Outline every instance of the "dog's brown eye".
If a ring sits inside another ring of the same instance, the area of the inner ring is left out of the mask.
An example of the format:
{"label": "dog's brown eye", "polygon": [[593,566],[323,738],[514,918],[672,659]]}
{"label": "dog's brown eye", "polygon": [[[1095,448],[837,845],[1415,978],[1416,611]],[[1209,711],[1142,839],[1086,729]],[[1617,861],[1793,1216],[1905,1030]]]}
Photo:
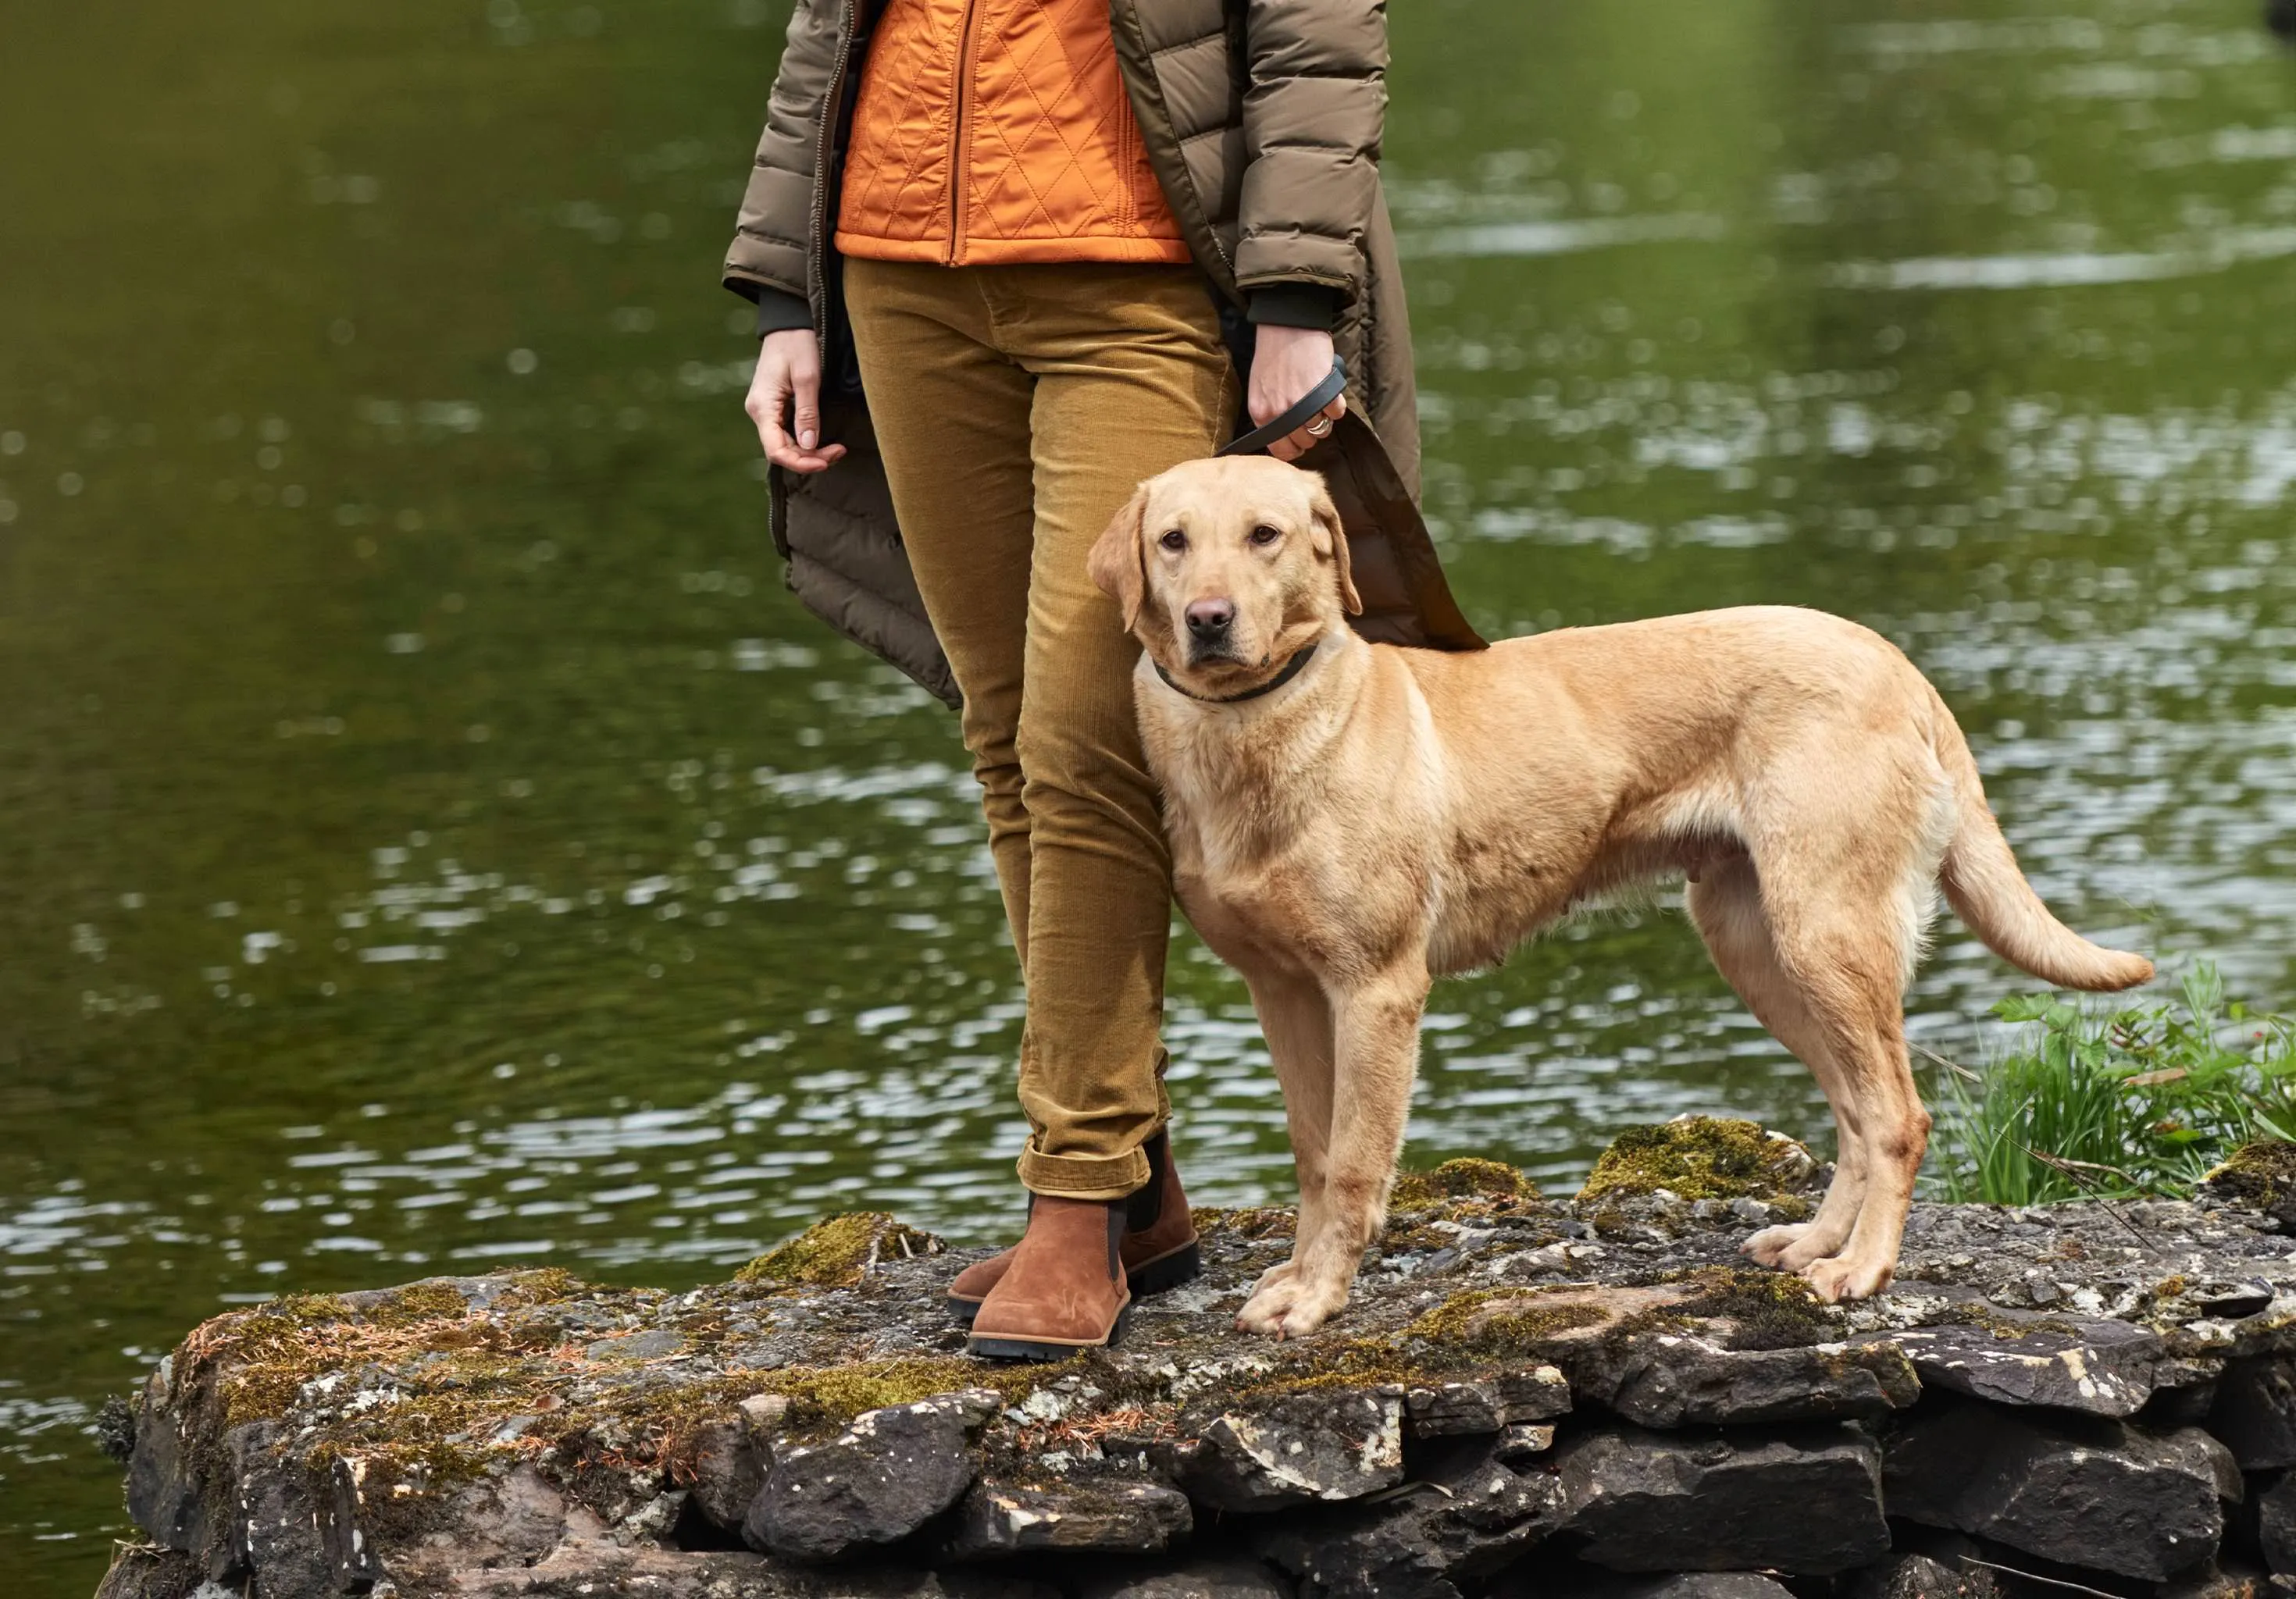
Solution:
{"label": "dog's brown eye", "polygon": [[1260,546],[1266,546],[1279,541],[1283,536],[1279,529],[1272,526],[1263,524],[1254,528],[1249,537],[1250,544]]}
{"label": "dog's brown eye", "polygon": [[1187,541],[1185,534],[1179,529],[1171,529],[1161,535],[1159,541],[1162,548],[1177,553],[1185,549]]}

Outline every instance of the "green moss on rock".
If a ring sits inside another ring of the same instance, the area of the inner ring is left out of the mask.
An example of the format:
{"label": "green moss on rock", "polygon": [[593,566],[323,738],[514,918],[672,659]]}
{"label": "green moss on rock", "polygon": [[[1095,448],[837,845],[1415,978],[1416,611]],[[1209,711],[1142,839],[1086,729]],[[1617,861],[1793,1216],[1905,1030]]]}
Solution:
{"label": "green moss on rock", "polygon": [[[438,1351],[451,1363],[518,1356],[504,1320],[473,1316],[472,1301],[452,1279],[431,1279],[387,1292],[353,1295],[293,1295],[216,1318],[196,1331],[179,1353],[184,1376],[213,1373],[228,1426],[284,1415],[304,1383],[318,1376],[365,1364],[386,1364],[422,1351]],[[501,1284],[486,1297],[496,1311],[519,1309],[559,1300],[585,1286],[570,1273],[554,1270],[504,1274],[484,1282]]]}
{"label": "green moss on rock", "polygon": [[1703,1268],[1677,1279],[1693,1292],[1672,1308],[1671,1315],[1692,1321],[1728,1323],[1727,1345],[1737,1349],[1775,1349],[1814,1346],[1841,1334],[1841,1316],[1825,1306],[1805,1280],[1792,1273],[1743,1267],[1718,1267]]}
{"label": "green moss on rock", "polygon": [[936,1236],[907,1226],[886,1212],[849,1212],[820,1221],[793,1240],[743,1266],[734,1276],[736,1282],[781,1287],[834,1287],[857,1285],[879,1261],[939,1252],[944,1246]]}
{"label": "green moss on rock", "polygon": [[1620,1133],[1599,1159],[1578,1196],[1582,1203],[1643,1196],[1665,1189],[1686,1200],[1750,1197],[1774,1203],[1800,1198],[1789,1191],[1815,1169],[1814,1159],[1800,1144],[1769,1133],[1751,1121],[1692,1116],[1660,1124],[1632,1127]]}
{"label": "green moss on rock", "polygon": [[2258,1140],[2242,1145],[2203,1179],[2202,1191],[2226,1204],[2275,1217],[2284,1224],[2296,1220],[2296,1144],[2275,1140]]}
{"label": "green moss on rock", "polygon": [[378,1325],[401,1327],[424,1323],[462,1318],[469,1312],[469,1303],[459,1290],[445,1282],[427,1281],[405,1287],[366,1312],[367,1318]]}
{"label": "green moss on rock", "polygon": [[748,1391],[782,1394],[791,1400],[793,1417],[799,1423],[824,1422],[840,1425],[861,1413],[966,1390],[993,1390],[1009,1404],[1018,1403],[1041,1384],[1067,1374],[1079,1364],[1077,1360],[1043,1365],[1000,1365],[964,1358],[922,1357],[873,1360],[836,1366],[785,1368],[758,1375]]}
{"label": "green moss on rock", "polygon": [[1456,1294],[1417,1318],[1406,1328],[1407,1334],[1438,1343],[1496,1354],[1533,1351],[1562,1334],[1597,1326],[1611,1319],[1610,1313],[1576,1290],[1496,1290],[1471,1291]]}
{"label": "green moss on rock", "polygon": [[1404,1172],[1398,1175],[1389,1197],[1391,1210],[1414,1210],[1442,1206],[1447,1201],[1463,1200],[1495,1203],[1539,1200],[1538,1190],[1522,1172],[1501,1162],[1472,1158],[1449,1160],[1427,1172]]}
{"label": "green moss on rock", "polygon": [[1296,1217],[1291,1210],[1274,1207],[1254,1207],[1231,1210],[1210,1207],[1198,1207],[1192,1210],[1192,1222],[1200,1234],[1206,1235],[1221,1233],[1253,1241],[1290,1238],[1296,1231]]}

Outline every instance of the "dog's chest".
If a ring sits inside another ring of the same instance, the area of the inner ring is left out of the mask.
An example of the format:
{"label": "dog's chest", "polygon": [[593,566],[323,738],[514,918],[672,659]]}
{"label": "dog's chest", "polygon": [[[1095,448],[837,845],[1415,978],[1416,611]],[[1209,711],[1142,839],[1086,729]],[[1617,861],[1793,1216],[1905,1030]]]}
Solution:
{"label": "dog's chest", "polygon": [[1249,976],[1261,970],[1321,977],[1377,964],[1414,940],[1423,925],[1424,899],[1414,874],[1370,870],[1343,836],[1324,831],[1291,836],[1278,844],[1207,832],[1177,813],[1170,817],[1177,893],[1192,922],[1215,953]]}

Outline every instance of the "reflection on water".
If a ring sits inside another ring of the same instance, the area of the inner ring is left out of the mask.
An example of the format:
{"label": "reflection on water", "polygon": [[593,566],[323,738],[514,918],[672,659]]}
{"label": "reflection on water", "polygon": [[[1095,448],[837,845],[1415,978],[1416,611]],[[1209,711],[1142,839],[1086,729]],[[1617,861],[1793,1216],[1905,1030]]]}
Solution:
{"label": "reflection on water", "polygon": [[[130,18],[18,6],[1,119],[0,547],[0,1591],[85,1595],[118,1525],[115,1480],[83,1435],[89,1412],[218,1304],[550,1258],[600,1275],[675,1283],[718,1272],[825,1208],[884,1204],[963,1240],[996,1237],[1017,1216],[1009,1078],[1021,1005],[954,724],[921,693],[824,634],[781,592],[738,401],[751,340],[713,276],[761,107],[782,7],[755,0],[612,7],[534,0],[275,7],[221,42],[201,14],[147,0]],[[1964,719],[2028,869],[2085,931],[2221,963],[2242,992],[2286,1000],[2296,887],[2296,602],[2282,509],[2296,477],[2296,71],[2237,0],[2077,0],[2048,17],[1990,0],[1913,22],[1863,0],[1794,9],[1431,0],[1398,9],[1391,173],[1419,329],[1431,519],[1475,619],[1505,633],[1754,600],[1824,605],[1885,630],[1933,675]],[[1567,1184],[1620,1122],[1711,1108],[1822,1131],[1808,1078],[1741,1013],[1671,912],[1591,921],[1436,996],[1409,1158],[1488,1152]],[[1286,1194],[1281,1112],[1242,988],[1191,941],[1175,961],[1170,1042],[1191,1186],[1216,1202]],[[1979,1017],[2012,976],[1950,926],[1913,1000],[1926,1043],[1981,1054]]]}

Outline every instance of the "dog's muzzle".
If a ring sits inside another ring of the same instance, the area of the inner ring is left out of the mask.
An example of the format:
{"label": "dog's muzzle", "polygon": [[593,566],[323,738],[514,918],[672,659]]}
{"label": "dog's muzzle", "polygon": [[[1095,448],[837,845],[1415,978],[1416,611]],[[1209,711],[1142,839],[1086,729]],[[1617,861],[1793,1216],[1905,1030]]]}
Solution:
{"label": "dog's muzzle", "polygon": [[1232,635],[1236,614],[1234,603],[1226,598],[1193,601],[1184,610],[1184,620],[1188,636],[1190,665],[1198,666],[1217,662],[1245,664],[1234,650]]}

